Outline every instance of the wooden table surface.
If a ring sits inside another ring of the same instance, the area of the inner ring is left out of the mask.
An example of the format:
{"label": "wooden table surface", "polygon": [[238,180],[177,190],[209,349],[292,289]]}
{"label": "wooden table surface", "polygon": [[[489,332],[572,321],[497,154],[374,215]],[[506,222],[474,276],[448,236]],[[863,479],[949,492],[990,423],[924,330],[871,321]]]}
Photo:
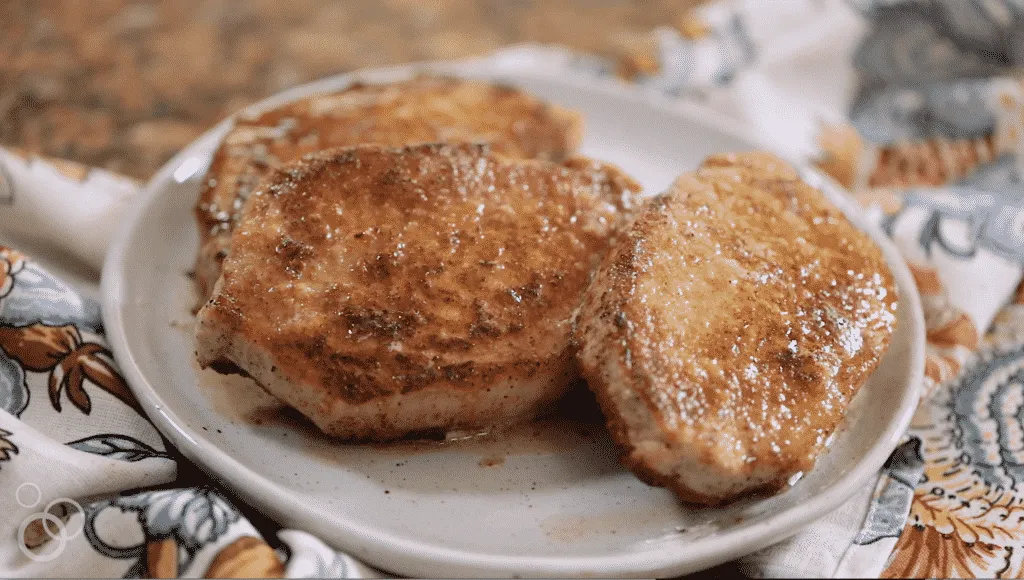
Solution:
{"label": "wooden table surface", "polygon": [[144,179],[176,151],[229,112],[290,86],[347,70],[419,60],[452,58],[483,54],[505,45],[527,41],[555,43],[610,56],[624,56],[648,39],[657,26],[684,26],[685,15],[697,0],[361,0],[340,2],[324,0],[173,0],[144,2],[123,0],[0,0],[0,144],[102,167]]}

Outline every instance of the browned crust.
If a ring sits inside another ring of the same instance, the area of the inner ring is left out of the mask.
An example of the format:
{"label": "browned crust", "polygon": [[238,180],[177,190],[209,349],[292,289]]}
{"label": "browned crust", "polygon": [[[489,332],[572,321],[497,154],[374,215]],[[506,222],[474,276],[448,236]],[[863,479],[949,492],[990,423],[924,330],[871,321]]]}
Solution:
{"label": "browned crust", "polygon": [[[371,145],[324,151],[274,171],[255,194],[233,236],[233,249],[215,294],[199,314],[201,332],[216,327],[216,337],[240,337],[275,355],[277,372],[287,374],[291,382],[329,390],[331,399],[355,405],[440,385],[471,393],[499,383],[553,377],[552,395],[538,400],[550,402],[576,375],[568,341],[568,326],[557,321],[570,319],[596,262],[605,254],[613,229],[626,215],[638,185],[615,168],[581,159],[565,165],[537,160],[518,160],[495,154],[484,144],[426,144],[394,149]],[[451,240],[426,226],[408,227],[409,221],[446,220],[461,223],[480,232]],[[246,372],[246,360],[233,360],[227,343],[201,346],[200,363],[206,365],[227,359]],[[453,263],[436,267],[430,265],[446,242],[459,249]],[[319,273],[333,264],[356,264],[377,252],[377,259],[353,269]],[[374,249],[390,247],[401,238],[409,259]],[[492,237],[507,253],[505,258],[487,259]],[[455,307],[462,318],[440,319],[434,310]],[[288,326],[295,312],[311,318],[309,326]],[[305,283],[313,288],[308,303],[296,299]],[[336,292],[322,285],[330,280],[351,285]],[[280,324],[255,319],[256,312],[285,322]],[[336,239],[323,239],[324,226],[335,231]],[[464,212],[468,209],[492,217],[479,219]],[[405,214],[405,223],[382,216]],[[321,410],[298,408],[311,416]],[[457,296],[448,304],[437,297]]]}
{"label": "browned crust", "polygon": [[[674,207],[686,200],[683,176],[670,191],[654,198],[637,212],[637,217],[621,236],[623,240],[604,261],[586,294],[575,323],[574,337],[582,374],[590,386],[606,418],[612,438],[620,448],[622,463],[648,484],[671,488],[684,501],[708,505],[718,505],[756,494],[773,493],[785,488],[793,470],[780,464],[777,477],[748,487],[735,494],[713,495],[691,488],[675,477],[665,474],[646,462],[636,445],[637,440],[677,441],[678,436],[669,426],[665,407],[654,402],[651,394],[665,387],[658,386],[659,377],[679,368],[665,351],[651,347],[651,340],[658,341],[666,338],[647,336],[647,329],[665,329],[664,320],[633,329],[637,318],[657,316],[647,309],[641,314],[635,310],[638,294],[637,277],[651,268],[653,233],[666,226]],[[793,170],[776,159],[762,154],[712,157],[702,167],[708,168],[707,179],[712,179],[719,168],[739,171],[755,187],[787,191],[794,187],[804,187]],[[877,269],[883,273],[883,286],[888,292],[888,304],[895,304],[895,289],[881,254],[868,237],[854,228],[826,200],[820,199],[821,207],[830,208],[827,219],[845,223],[857,252],[863,252],[862,267],[869,273]],[[858,388],[878,365],[891,337],[886,332],[879,340],[875,355],[859,361],[859,370],[848,377]],[[644,405],[650,418],[650,424],[638,425],[636,415],[630,416],[620,390],[614,399],[611,392],[622,387],[619,381],[631,382],[632,394]],[[800,380],[815,381],[816,370],[803,363],[789,370]],[[714,465],[715,458],[697,446],[704,463]],[[834,423],[824,426],[822,432],[831,433],[838,421],[837,416]],[[605,364],[613,365],[620,377],[612,376]],[[705,316],[712,317],[723,313],[707,312]],[[684,231],[677,235],[683,238],[692,234]],[[746,466],[744,471],[751,474],[752,466]],[[680,316],[701,316],[681,312]],[[678,346],[683,351],[693,346]]]}
{"label": "browned crust", "polygon": [[229,236],[245,200],[275,168],[318,150],[368,143],[397,146],[410,143],[440,141],[476,141],[489,143],[496,152],[515,157],[562,161],[578,147],[582,137],[582,119],[578,113],[545,102],[510,86],[446,77],[420,76],[408,81],[371,85],[357,83],[337,93],[312,96],[248,118],[241,115],[215,154],[194,210],[201,243],[196,262],[196,282],[202,297],[208,297],[229,249]]}
{"label": "browned crust", "polygon": [[[649,232],[656,222],[665,220],[665,213],[671,200],[668,194],[660,194],[649,200],[639,211],[637,219],[623,235],[625,239],[619,243],[599,270],[606,273],[611,282],[599,299],[602,305],[596,316],[615,331],[603,339],[605,345],[626,344],[627,351],[637,348],[636,337],[627,332],[625,325],[614,323],[615,319],[624,315],[625,302],[629,299],[636,274],[641,267],[639,259],[644,252],[638,247],[647,242]],[[643,482],[652,486],[670,488],[681,501],[714,507],[740,498],[724,498],[698,493],[681,484],[676,478],[663,475],[635,456],[636,449],[630,434],[630,430],[617,405],[609,395],[610,386],[604,374],[591,365],[580,364],[580,373],[588,385],[604,415],[608,431],[620,452],[619,458],[621,463]],[[572,339],[578,350],[578,318]],[[584,300],[596,299],[589,290]],[[607,351],[613,349],[605,348],[605,356],[611,355]],[[766,491],[778,491],[778,486]],[[596,278],[592,287],[598,285]]]}

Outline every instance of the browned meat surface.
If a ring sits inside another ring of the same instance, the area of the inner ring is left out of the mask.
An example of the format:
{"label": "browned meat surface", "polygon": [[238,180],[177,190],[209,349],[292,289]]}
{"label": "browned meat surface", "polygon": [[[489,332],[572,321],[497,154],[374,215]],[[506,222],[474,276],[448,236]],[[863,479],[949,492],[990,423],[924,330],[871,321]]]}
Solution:
{"label": "browned meat surface", "polygon": [[410,81],[378,85],[358,85],[337,93],[320,95],[294,102],[251,118],[240,116],[215,155],[195,210],[201,240],[195,270],[201,298],[207,299],[220,273],[221,263],[230,250],[230,235],[246,198],[272,170],[309,153],[328,148],[361,144],[402,145],[427,142],[489,142],[494,150],[509,156],[561,161],[575,150],[581,137],[582,121],[576,113],[545,103],[517,89],[475,81],[420,76]]}
{"label": "browned meat surface", "polygon": [[198,357],[203,366],[235,365],[274,395],[306,415],[324,431],[343,438],[386,440],[425,430],[475,429],[516,422],[539,414],[564,393],[577,374],[569,344],[570,323],[593,270],[609,248],[612,232],[623,218],[638,186],[614,168],[578,158],[565,163],[514,159],[491,153],[485,145],[431,145],[398,148],[363,146],[322,152],[276,171],[252,194],[232,234],[231,251],[210,301],[198,314]]}
{"label": "browned meat surface", "polygon": [[596,394],[626,465],[647,482],[673,488],[684,501],[716,505],[753,492],[781,490],[792,476],[811,468],[839,423],[851,400],[885,353],[895,321],[896,293],[881,251],[817,191],[800,181],[792,168],[768,153],[712,156],[695,172],[681,176],[667,192],[647,202],[600,269],[581,306],[575,332],[583,374]]}

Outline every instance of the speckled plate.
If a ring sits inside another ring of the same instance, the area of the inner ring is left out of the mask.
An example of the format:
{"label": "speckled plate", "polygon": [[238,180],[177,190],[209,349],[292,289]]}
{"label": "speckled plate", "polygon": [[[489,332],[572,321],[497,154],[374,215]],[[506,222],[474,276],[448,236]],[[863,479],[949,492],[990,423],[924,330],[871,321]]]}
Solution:
{"label": "speckled plate", "polygon": [[[309,531],[364,561],[391,572],[415,576],[671,576],[711,566],[777,542],[840,505],[877,473],[908,423],[916,403],[923,370],[924,330],[919,301],[910,275],[890,242],[876,228],[865,228],[884,250],[899,287],[899,324],[886,358],[859,395],[832,447],[815,468],[787,492],[769,499],[750,500],[724,509],[697,509],[679,504],[670,492],[644,485],[616,462],[616,451],[600,425],[564,418],[525,427],[503,437],[443,445],[432,444],[379,447],[345,445],[322,437],[244,380],[198,371],[193,361],[191,267],[197,242],[191,211],[203,172],[227,124],[221,124],[181,152],[151,180],[112,248],[103,272],[104,316],[109,339],[131,386],[155,424],[182,452],[269,516],[288,526]],[[757,147],[742,132],[709,112],[672,102],[609,80],[598,81],[531,71],[507,62],[487,59],[358,73],[360,79],[374,81],[408,76],[413,70],[431,66],[466,76],[501,79],[586,114],[585,154],[617,163],[641,181],[649,194],[660,191],[678,174],[694,167],[709,153]],[[355,77],[342,76],[291,90],[258,106],[268,106],[316,92],[343,88]],[[857,209],[831,182],[808,170],[807,175],[860,226],[865,223]]]}

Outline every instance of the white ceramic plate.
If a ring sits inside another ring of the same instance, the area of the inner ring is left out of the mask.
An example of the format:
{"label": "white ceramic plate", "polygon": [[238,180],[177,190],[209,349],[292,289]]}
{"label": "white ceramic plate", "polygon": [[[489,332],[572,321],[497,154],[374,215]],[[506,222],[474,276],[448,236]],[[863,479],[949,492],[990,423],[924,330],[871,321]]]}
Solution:
{"label": "white ceramic plate", "polygon": [[[194,299],[188,272],[197,243],[191,211],[203,172],[227,124],[222,124],[181,152],[152,179],[111,250],[103,273],[104,323],[118,359],[136,395],[156,425],[181,451],[263,512],[286,526],[306,530],[378,568],[411,576],[668,576],[712,566],[777,542],[838,506],[878,471],[907,425],[917,401],[923,367],[924,326],[912,279],[891,243],[877,229],[865,228],[884,250],[900,290],[899,325],[884,361],[859,394],[830,452],[791,490],[773,498],[747,501],[724,509],[697,509],[681,505],[669,491],[646,486],[617,464],[616,452],[602,428],[562,421],[533,427],[494,441],[387,449],[328,442],[299,421],[283,421],[273,402],[245,380],[196,370],[190,308]],[[713,152],[756,148],[724,119],[616,83],[530,72],[493,61],[425,65],[469,76],[499,78],[586,114],[585,154],[618,163],[654,194]],[[339,77],[295,89],[260,105],[267,106],[315,92],[343,88],[352,78]],[[859,225],[865,223],[852,203],[830,182],[811,172],[808,176]],[[411,67],[357,74],[361,79],[380,80],[408,76]]]}

